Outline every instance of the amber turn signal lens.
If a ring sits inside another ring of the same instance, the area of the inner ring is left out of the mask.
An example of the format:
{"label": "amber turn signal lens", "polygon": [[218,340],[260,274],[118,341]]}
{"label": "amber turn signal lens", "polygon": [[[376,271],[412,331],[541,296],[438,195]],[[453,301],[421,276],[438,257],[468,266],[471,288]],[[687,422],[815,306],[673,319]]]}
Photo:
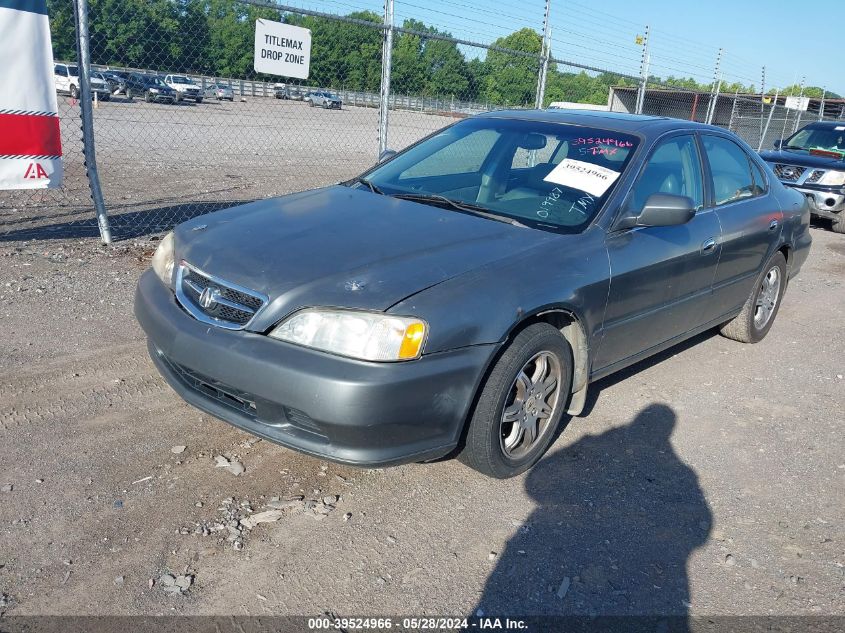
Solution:
{"label": "amber turn signal lens", "polygon": [[420,322],[416,322],[411,324],[406,328],[404,336],[399,349],[399,359],[410,359],[417,358],[420,354],[421,349],[425,338],[425,324]]}

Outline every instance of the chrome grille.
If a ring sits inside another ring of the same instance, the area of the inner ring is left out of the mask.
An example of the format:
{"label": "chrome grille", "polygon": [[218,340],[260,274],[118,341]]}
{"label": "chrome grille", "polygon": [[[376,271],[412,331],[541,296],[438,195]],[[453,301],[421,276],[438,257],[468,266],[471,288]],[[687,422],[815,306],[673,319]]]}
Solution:
{"label": "chrome grille", "polygon": [[797,182],[801,177],[806,169],[805,167],[795,165],[781,164],[775,164],[773,167],[775,174],[778,178],[780,180],[784,182]]}
{"label": "chrome grille", "polygon": [[194,317],[203,322],[228,329],[241,329],[247,325],[255,315],[268,301],[267,297],[259,293],[226,281],[204,272],[182,261],[177,273],[176,294],[180,304]]}
{"label": "chrome grille", "polygon": [[814,170],[805,181],[805,183],[815,183],[819,181],[826,171],[823,170]]}

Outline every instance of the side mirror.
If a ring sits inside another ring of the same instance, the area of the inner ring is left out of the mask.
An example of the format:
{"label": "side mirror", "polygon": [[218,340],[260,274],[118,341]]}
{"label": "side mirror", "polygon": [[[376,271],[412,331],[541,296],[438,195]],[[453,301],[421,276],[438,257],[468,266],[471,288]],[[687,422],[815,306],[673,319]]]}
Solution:
{"label": "side mirror", "polygon": [[781,139],[776,139],[773,144],[774,148],[777,150],[781,149],[781,148],[783,144],[783,140]]}
{"label": "side mirror", "polygon": [[397,151],[389,149],[386,149],[379,154],[378,163],[384,162],[388,160],[397,154]]}
{"label": "side mirror", "polygon": [[625,215],[616,224],[615,229],[619,230],[633,227],[666,226],[672,226],[684,224],[691,220],[695,215],[695,207],[693,201],[689,197],[662,193],[655,193],[648,198],[641,212],[637,215]]}

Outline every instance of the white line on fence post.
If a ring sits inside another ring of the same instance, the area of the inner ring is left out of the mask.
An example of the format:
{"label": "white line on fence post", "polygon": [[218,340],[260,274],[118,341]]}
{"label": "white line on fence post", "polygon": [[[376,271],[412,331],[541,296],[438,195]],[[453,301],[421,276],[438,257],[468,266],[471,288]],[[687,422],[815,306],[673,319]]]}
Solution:
{"label": "white line on fence post", "polygon": [[802,76],[799,98],[799,107],[797,110],[797,114],[795,123],[793,131],[793,135],[798,129],[801,121],[802,111],[800,107],[800,103],[803,99],[805,87],[806,78]]}
{"label": "white line on fence post", "polygon": [[549,62],[550,46],[550,14],[551,0],[546,0],[545,5],[543,25],[543,34],[541,48],[541,63],[535,101],[535,109],[542,109],[544,100]]}
{"label": "white line on fence post", "polygon": [[826,96],[826,85],[823,89],[819,110],[819,121],[822,121],[824,117],[825,102]]}
{"label": "white line on fence post", "polygon": [[708,124],[712,124],[716,114],[717,104],[722,82],[720,71],[720,67],[723,49],[719,47],[714,72],[713,88],[711,94],[711,101],[708,108],[707,117],[705,122]]}
{"label": "white line on fence post", "polygon": [[383,46],[379,120],[379,157],[388,147],[388,119],[393,38],[394,0],[384,0],[384,23]]}
{"label": "white line on fence post", "polygon": [[765,102],[766,73],[766,69],[765,64],[762,68],[761,82],[760,121],[760,132],[761,140],[762,142],[763,128],[764,122],[763,124],[765,110],[764,106]]}
{"label": "white line on fence post", "polygon": [[88,21],[88,0],[74,0],[76,11],[76,25],[79,81],[80,103],[83,137],[83,148],[89,185],[98,223],[99,230],[102,241],[107,244],[112,242],[109,222],[100,184],[97,168],[94,140],[93,118],[90,81],[90,57]]}

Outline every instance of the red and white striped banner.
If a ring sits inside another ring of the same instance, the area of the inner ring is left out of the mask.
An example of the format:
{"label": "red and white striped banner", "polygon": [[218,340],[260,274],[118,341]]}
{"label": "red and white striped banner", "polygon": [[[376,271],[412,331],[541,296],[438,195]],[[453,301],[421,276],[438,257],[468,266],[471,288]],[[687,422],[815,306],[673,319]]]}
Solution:
{"label": "red and white striped banner", "polygon": [[58,187],[62,184],[61,140],[55,87],[53,58],[46,0],[0,0],[0,189],[33,189]]}

